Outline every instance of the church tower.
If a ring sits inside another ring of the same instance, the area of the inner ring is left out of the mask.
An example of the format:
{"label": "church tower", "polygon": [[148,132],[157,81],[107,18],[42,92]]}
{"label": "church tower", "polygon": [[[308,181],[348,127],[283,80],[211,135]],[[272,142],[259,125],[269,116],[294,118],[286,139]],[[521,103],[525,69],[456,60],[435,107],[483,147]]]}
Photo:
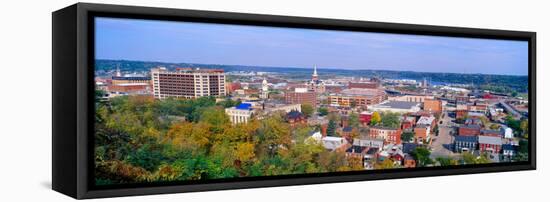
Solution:
{"label": "church tower", "polygon": [[115,76],[117,77],[121,77],[122,75],[120,69],[120,65],[117,64],[117,67]]}
{"label": "church tower", "polygon": [[317,81],[318,79],[318,77],[316,65],[314,67],[314,71],[312,75],[312,81]]}

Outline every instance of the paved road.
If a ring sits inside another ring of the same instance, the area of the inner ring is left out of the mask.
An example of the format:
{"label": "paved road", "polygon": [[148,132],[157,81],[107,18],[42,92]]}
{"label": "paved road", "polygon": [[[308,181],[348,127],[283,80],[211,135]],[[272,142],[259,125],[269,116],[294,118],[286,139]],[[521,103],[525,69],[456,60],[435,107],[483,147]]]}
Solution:
{"label": "paved road", "polygon": [[438,136],[434,136],[432,137],[434,141],[432,141],[431,148],[432,148],[432,152],[430,157],[434,159],[438,157],[453,157],[457,155],[451,151],[452,149],[453,136],[449,133],[454,130],[451,124],[452,124],[452,119],[447,115],[449,114],[445,114],[444,118],[441,119],[442,123],[442,124],[437,123],[439,128],[439,134]]}

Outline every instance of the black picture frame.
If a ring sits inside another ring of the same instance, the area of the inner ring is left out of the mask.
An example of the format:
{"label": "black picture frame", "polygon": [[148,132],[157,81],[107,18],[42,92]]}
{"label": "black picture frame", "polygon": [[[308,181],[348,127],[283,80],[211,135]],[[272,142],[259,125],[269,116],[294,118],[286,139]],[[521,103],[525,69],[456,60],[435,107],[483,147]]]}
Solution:
{"label": "black picture frame", "polygon": [[[82,3],[78,3],[52,13],[52,44],[52,111],[52,189],[77,199],[122,196],[187,192],[264,187],[388,179],[433,176],[528,170],[536,170],[536,32],[528,32],[436,26],[344,20],[297,17],[174,9]],[[475,165],[387,170],[377,170],[366,172],[354,172],[262,177],[253,178],[221,180],[194,183],[140,184],[100,188],[94,187],[93,178],[94,161],[93,157],[94,109],[93,93],[94,61],[94,27],[93,18],[98,16],[179,21],[208,22],[216,23],[305,28],[377,32],[496,39],[520,40],[529,42],[528,50],[529,82],[529,161],[522,162]]]}

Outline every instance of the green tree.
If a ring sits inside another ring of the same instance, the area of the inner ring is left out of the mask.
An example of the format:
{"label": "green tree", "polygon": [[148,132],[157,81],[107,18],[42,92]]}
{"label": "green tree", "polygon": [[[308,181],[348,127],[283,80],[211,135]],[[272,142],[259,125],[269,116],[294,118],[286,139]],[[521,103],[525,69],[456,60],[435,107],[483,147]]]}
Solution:
{"label": "green tree", "polygon": [[528,138],[529,126],[528,119],[525,119],[520,122],[520,128],[522,132],[524,138]]}
{"label": "green tree", "polygon": [[530,160],[528,158],[528,153],[518,152],[517,154],[513,156],[512,161],[517,162],[522,161],[526,161]]}
{"label": "green tree", "polygon": [[353,111],[349,116],[349,125],[353,127],[359,127],[360,122],[359,121],[359,115],[357,113],[353,113]]}
{"label": "green tree", "polygon": [[102,97],[105,95],[105,91],[101,90],[95,90],[95,102],[98,103],[100,102]]}
{"label": "green tree", "polygon": [[518,152],[520,153],[524,153],[528,154],[529,152],[528,140],[520,140],[519,143]]}
{"label": "green tree", "polygon": [[230,122],[229,118],[221,107],[208,107],[203,110],[199,121],[204,122],[210,124],[212,127],[212,132],[217,133],[222,133],[224,129]]}
{"label": "green tree", "polygon": [[521,129],[521,125],[520,121],[515,119],[515,118],[510,115],[509,115],[505,117],[505,122],[508,127],[512,128],[515,132],[519,132]]}
{"label": "green tree", "polygon": [[327,127],[327,136],[336,136],[336,131],[337,125],[335,121],[331,120],[330,119]]}
{"label": "green tree", "polygon": [[280,146],[284,146],[290,144],[291,140],[290,126],[285,122],[283,120],[281,114],[274,114],[274,115],[262,120],[259,130],[258,136],[256,136],[257,140],[257,144],[263,145],[263,149],[267,151],[270,156],[273,156]]}
{"label": "green tree", "polygon": [[485,155],[481,155],[477,157],[470,153],[466,152],[462,154],[462,162],[465,164],[483,164],[490,163],[490,161]]}
{"label": "green tree", "polygon": [[430,157],[431,152],[426,148],[422,147],[416,147],[411,154],[417,162],[417,165],[421,167],[423,167],[429,165],[433,163],[432,159]]}
{"label": "green tree", "polygon": [[376,162],[378,163],[374,164],[374,168],[377,169],[390,169],[395,168],[394,162],[388,158],[385,159],[381,162]]}
{"label": "green tree", "polygon": [[314,110],[313,106],[309,104],[302,104],[301,107],[301,111],[306,117],[310,117],[313,114]]}
{"label": "green tree", "polygon": [[487,127],[489,125],[490,121],[486,116],[483,116],[479,117],[480,120],[485,127]]}
{"label": "green tree", "polygon": [[221,106],[224,108],[228,108],[236,106],[240,104],[242,102],[239,100],[235,101],[231,99],[228,98],[220,102],[216,103],[216,105]]}
{"label": "green tree", "polygon": [[320,116],[325,116],[329,113],[327,108],[323,107],[322,107],[318,108],[319,117]]}
{"label": "green tree", "polygon": [[441,157],[437,157],[436,160],[440,165],[441,166],[445,166],[458,165],[458,162],[455,160],[451,158]]}
{"label": "green tree", "polygon": [[491,124],[490,127],[490,129],[495,130],[496,130],[500,129],[500,125],[498,124]]}
{"label": "green tree", "polygon": [[410,131],[407,131],[403,132],[401,136],[401,140],[404,142],[410,142],[412,141],[414,137],[414,133]]}
{"label": "green tree", "polygon": [[462,156],[462,160],[464,164],[475,164],[476,162],[476,157],[472,154],[468,152],[463,152],[461,158]]}
{"label": "green tree", "polygon": [[381,118],[381,122],[382,126],[387,127],[394,128],[398,128],[400,123],[399,118],[397,113],[387,112],[386,112],[382,114]]}

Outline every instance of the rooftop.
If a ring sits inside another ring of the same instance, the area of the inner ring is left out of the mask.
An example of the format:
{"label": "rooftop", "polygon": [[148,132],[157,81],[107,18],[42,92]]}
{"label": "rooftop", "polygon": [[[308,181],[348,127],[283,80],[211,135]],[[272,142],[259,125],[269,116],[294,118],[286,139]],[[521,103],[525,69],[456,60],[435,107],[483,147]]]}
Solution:
{"label": "rooftop", "polygon": [[476,136],[456,136],[455,139],[455,141],[462,142],[472,142],[477,143],[478,139],[478,137]]}
{"label": "rooftop", "polygon": [[346,152],[351,153],[362,153],[367,147],[352,145],[351,147],[346,150]]}
{"label": "rooftop", "polygon": [[343,132],[351,132],[353,129],[353,127],[348,126],[343,128]]}
{"label": "rooftop", "polygon": [[249,110],[252,106],[252,104],[248,103],[242,103],[238,105],[237,104],[236,109],[246,110]]}
{"label": "rooftop", "polygon": [[414,143],[403,143],[403,149],[402,149],[404,153],[410,153],[416,149],[419,145]]}
{"label": "rooftop", "polygon": [[502,141],[501,137],[487,136],[479,136],[478,139],[479,143],[482,144],[489,144],[498,145],[502,145]]}
{"label": "rooftop", "polygon": [[421,116],[417,122],[417,124],[430,125],[432,124],[435,119],[435,117],[433,116]]}
{"label": "rooftop", "polygon": [[459,127],[462,128],[475,129],[479,129],[482,127],[478,125],[463,125]]}
{"label": "rooftop", "polygon": [[350,89],[345,89],[341,91],[341,94],[345,95],[358,96],[376,96],[380,95],[384,93],[385,92],[379,89],[374,89],[356,88],[352,88]]}
{"label": "rooftop", "polygon": [[388,102],[381,103],[376,105],[377,108],[384,108],[403,109],[410,109],[414,107],[417,107],[421,104],[417,102],[395,101],[386,101]]}

